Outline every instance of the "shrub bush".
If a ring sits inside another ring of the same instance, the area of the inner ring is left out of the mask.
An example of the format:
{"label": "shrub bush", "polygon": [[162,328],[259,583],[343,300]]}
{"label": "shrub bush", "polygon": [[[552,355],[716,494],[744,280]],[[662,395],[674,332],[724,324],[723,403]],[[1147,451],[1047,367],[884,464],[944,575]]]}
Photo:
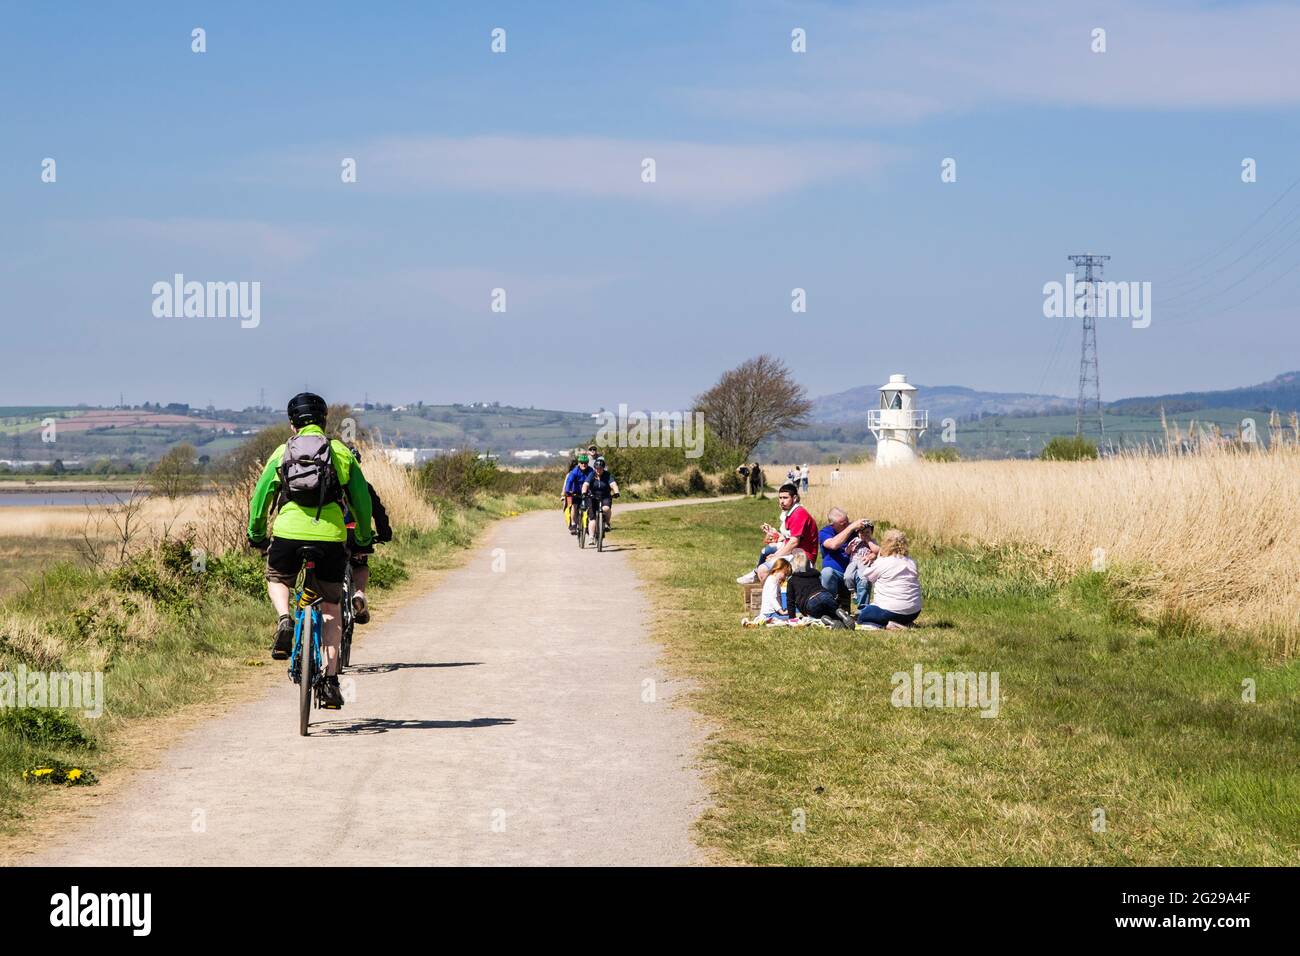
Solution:
{"label": "shrub bush", "polygon": [[401,559],[371,555],[369,559],[370,574],[369,587],[383,589],[390,588],[407,579],[409,575],[405,564]]}
{"label": "shrub bush", "polygon": [[945,463],[956,462],[960,460],[960,454],[956,448],[950,445],[924,451],[922,457],[927,461]]}
{"label": "shrub bush", "polygon": [[94,750],[96,743],[85,732],[75,719],[63,711],[46,707],[40,708],[0,708],[0,729],[23,739],[30,744],[54,747],[75,747]]}
{"label": "shrub bush", "polygon": [[1095,443],[1081,436],[1056,436],[1051,439],[1044,448],[1040,456],[1041,460],[1074,461],[1098,458],[1098,450]]}
{"label": "shrub bush", "polygon": [[442,498],[464,507],[473,507],[477,492],[494,487],[499,471],[495,461],[488,459],[480,459],[475,451],[467,449],[429,459],[421,470],[421,481],[427,494],[435,498]]}
{"label": "shrub bush", "polygon": [[209,560],[208,569],[210,583],[250,596],[259,597],[265,594],[266,585],[263,559],[256,554],[231,551]]}
{"label": "shrub bush", "polygon": [[190,559],[187,552],[185,556],[184,571],[173,570],[176,553],[161,549],[157,552],[133,557],[112,571],[109,577],[110,586],[115,590],[142,594],[149,598],[162,609],[174,613],[187,613],[195,608],[193,589],[183,575],[193,578],[193,585],[197,585],[199,577],[191,571]]}

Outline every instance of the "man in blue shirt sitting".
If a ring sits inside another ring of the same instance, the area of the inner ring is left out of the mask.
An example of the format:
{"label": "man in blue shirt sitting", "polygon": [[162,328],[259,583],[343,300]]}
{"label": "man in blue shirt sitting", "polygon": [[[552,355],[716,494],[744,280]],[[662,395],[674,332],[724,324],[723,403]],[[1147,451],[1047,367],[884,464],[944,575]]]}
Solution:
{"label": "man in blue shirt sitting", "polygon": [[822,588],[832,594],[838,595],[847,587],[846,578],[850,578],[859,607],[868,603],[869,583],[864,576],[853,573],[854,557],[859,548],[868,546],[874,525],[868,518],[852,522],[841,508],[835,507],[827,513],[827,525],[818,532],[823,567],[821,575]]}

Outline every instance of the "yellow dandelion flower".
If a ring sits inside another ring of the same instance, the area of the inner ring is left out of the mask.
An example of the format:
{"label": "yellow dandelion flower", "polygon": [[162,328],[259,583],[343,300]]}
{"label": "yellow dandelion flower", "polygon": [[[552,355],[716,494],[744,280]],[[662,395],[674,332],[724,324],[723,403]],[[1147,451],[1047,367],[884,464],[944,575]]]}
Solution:
{"label": "yellow dandelion flower", "polygon": [[78,769],[73,769],[67,772],[67,779],[70,781],[74,781],[78,779],[82,776],[82,771]]}
{"label": "yellow dandelion flower", "polygon": [[35,770],[32,772],[34,776],[45,776],[49,775],[53,772],[53,768],[41,768]]}

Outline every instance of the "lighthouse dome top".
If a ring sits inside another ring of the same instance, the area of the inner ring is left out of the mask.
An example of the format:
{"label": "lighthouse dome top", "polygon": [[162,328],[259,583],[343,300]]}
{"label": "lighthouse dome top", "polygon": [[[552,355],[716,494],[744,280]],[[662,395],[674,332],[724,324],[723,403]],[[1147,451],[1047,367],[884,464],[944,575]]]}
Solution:
{"label": "lighthouse dome top", "polygon": [[906,382],[906,374],[897,373],[891,374],[889,382],[879,387],[879,391],[915,391],[916,387]]}

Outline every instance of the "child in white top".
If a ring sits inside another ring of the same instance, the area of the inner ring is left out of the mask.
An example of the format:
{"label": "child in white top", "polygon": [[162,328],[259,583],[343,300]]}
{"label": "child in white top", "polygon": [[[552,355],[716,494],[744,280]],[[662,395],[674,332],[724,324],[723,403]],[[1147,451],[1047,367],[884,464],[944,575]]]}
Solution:
{"label": "child in white top", "polygon": [[759,613],[752,619],[742,619],[742,626],[758,626],[784,624],[790,622],[790,616],[781,604],[781,587],[791,572],[790,562],[784,558],[779,558],[775,562],[769,575],[763,583],[762,600]]}

